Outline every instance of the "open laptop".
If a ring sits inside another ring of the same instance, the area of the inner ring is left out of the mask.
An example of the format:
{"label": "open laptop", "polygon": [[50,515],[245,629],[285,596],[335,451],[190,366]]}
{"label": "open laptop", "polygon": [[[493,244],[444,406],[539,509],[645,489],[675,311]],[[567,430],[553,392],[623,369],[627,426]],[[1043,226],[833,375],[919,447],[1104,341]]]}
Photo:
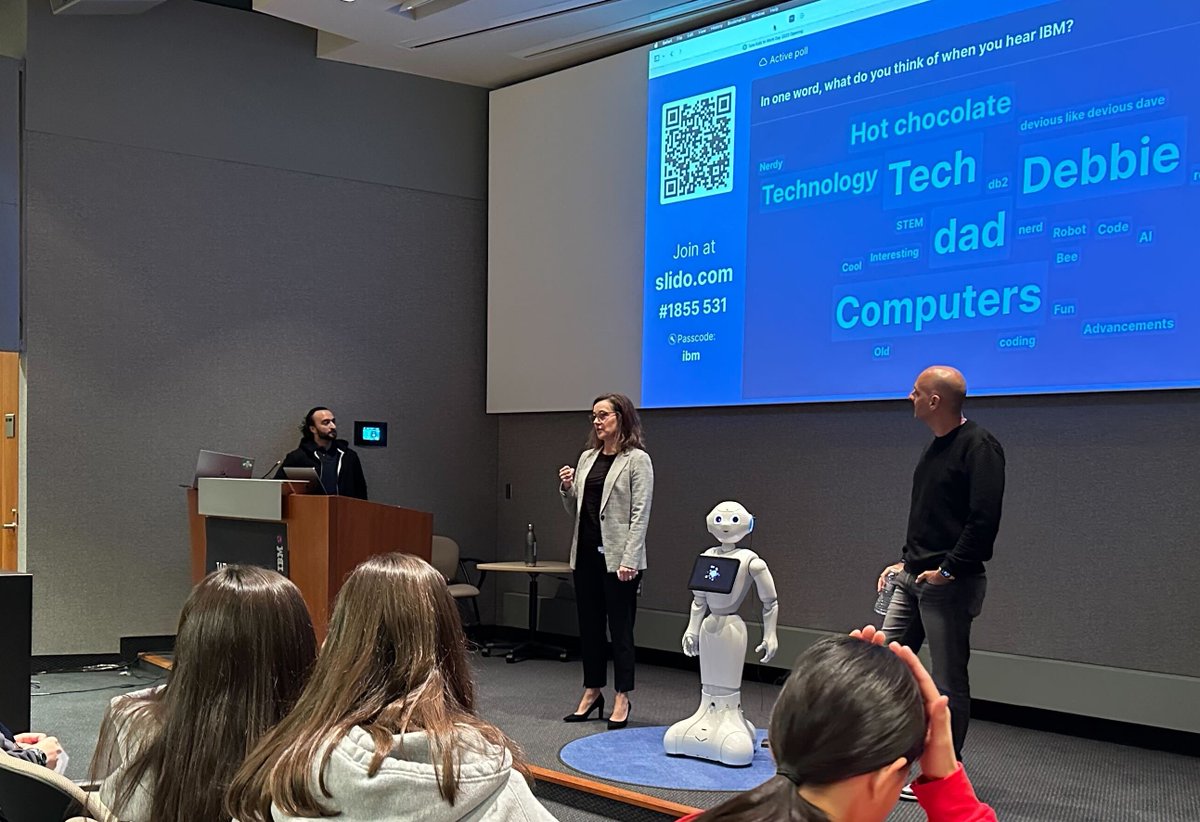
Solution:
{"label": "open laptop", "polygon": [[205,450],[200,450],[197,462],[193,486],[198,488],[198,479],[211,477],[220,478],[252,478],[254,460],[248,457],[221,453]]}
{"label": "open laptop", "polygon": [[315,483],[320,487],[320,477],[316,469],[312,467],[284,467],[282,470],[285,477],[289,480],[294,480],[305,481]]}

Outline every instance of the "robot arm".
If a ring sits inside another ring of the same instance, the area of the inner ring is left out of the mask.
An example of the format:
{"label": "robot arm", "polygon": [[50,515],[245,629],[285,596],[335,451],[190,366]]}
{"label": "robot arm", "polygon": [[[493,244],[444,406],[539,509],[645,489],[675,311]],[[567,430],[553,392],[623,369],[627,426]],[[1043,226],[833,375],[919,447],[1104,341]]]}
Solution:
{"label": "robot arm", "polygon": [[690,608],[689,623],[682,640],[682,650],[687,657],[696,657],[699,652],[699,631],[707,609],[707,603],[705,595],[700,592],[693,592],[694,598]]}
{"label": "robot arm", "polygon": [[765,561],[756,556],[750,563],[749,570],[755,582],[758,594],[763,606],[763,642],[755,648],[756,653],[764,653],[761,662],[767,663],[776,655],[778,648],[777,630],[778,612],[777,594],[773,578]]}

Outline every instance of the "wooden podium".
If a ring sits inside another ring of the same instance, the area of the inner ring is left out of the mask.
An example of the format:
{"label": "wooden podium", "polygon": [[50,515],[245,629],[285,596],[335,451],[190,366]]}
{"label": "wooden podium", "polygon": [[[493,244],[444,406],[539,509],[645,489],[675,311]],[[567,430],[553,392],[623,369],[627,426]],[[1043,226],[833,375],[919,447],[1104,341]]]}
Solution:
{"label": "wooden podium", "polygon": [[[349,497],[309,495],[291,492],[295,484],[277,484],[281,495],[278,519],[253,518],[261,522],[281,524],[286,535],[288,576],[299,588],[308,607],[319,642],[324,639],[335,598],[345,578],[360,562],[373,555],[392,552],[410,553],[430,561],[433,520],[433,514]],[[209,520],[228,518],[200,513],[200,491],[187,489],[193,584],[206,575]],[[269,480],[200,480],[204,482],[233,483],[273,483]]]}

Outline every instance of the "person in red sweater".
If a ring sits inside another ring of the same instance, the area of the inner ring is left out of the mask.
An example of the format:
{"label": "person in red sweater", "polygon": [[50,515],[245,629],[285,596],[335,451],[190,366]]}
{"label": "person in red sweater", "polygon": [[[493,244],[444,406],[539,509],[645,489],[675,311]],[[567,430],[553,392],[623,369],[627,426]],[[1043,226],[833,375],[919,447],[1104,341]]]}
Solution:
{"label": "person in red sweater", "polygon": [[845,637],[832,637],[817,642],[799,658],[773,709],[769,736],[777,764],[777,776],[702,813],[684,817],[680,822],[763,822],[779,820],[806,822],[882,822],[895,805],[913,763],[920,762],[921,775],[912,786],[930,822],[997,822],[995,811],[977,799],[961,765],[955,757],[948,702],[910,648],[886,641],[886,637],[870,625]]}

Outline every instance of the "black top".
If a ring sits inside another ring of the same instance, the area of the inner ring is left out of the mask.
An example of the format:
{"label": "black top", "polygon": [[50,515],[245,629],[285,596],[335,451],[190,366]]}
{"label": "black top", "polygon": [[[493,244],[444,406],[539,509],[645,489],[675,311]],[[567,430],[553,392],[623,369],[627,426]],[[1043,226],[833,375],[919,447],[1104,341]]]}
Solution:
{"label": "black top", "polygon": [[1005,479],[1005,455],[1000,443],[986,430],[972,421],[967,421],[946,435],[936,438],[927,446],[915,469],[906,543],[903,552],[906,570],[914,574],[940,567],[957,576],[983,574],[985,562],[991,558],[1000,521]]}
{"label": "black top", "polygon": [[585,550],[594,550],[602,544],[600,525],[600,513],[604,483],[614,461],[616,455],[607,455],[601,452],[597,456],[584,481],[583,488],[583,498],[580,514],[578,548]]}
{"label": "black top", "polygon": [[326,495],[334,495],[338,494],[338,485],[339,463],[342,459],[341,454],[331,442],[330,447],[325,449],[319,447],[315,449],[314,453],[319,463],[318,472],[321,486]]}
{"label": "black top", "polygon": [[[358,455],[348,447],[347,441],[338,439],[334,441],[327,453],[319,449],[314,440],[302,440],[298,448],[287,454],[274,478],[285,479],[284,467],[310,467],[316,469],[326,493],[367,499],[367,486]],[[327,454],[327,458],[323,460],[320,454]]]}

